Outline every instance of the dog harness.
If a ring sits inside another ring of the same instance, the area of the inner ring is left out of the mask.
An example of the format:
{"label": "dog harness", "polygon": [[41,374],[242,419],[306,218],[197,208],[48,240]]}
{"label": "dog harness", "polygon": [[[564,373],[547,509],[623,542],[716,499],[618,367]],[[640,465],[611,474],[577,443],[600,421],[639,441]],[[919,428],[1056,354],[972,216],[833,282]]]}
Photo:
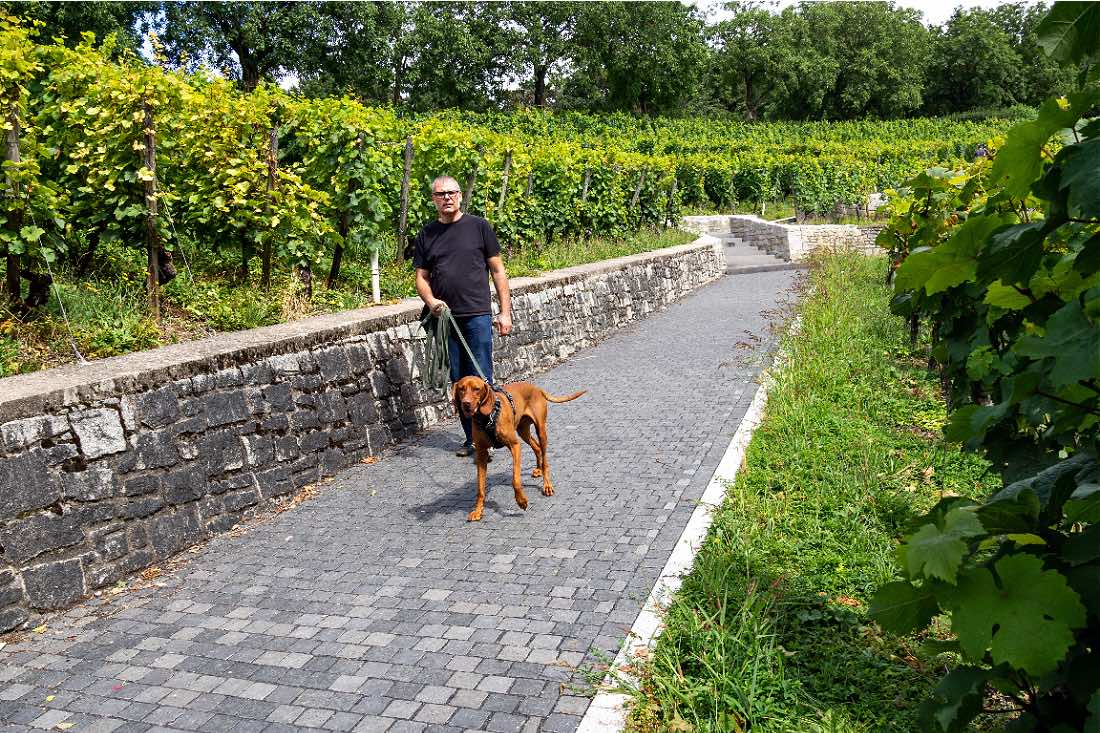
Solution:
{"label": "dog harness", "polygon": [[[494,401],[494,405],[491,411],[487,416],[478,411],[474,413],[473,419],[487,436],[494,448],[500,448],[504,447],[504,443],[499,440],[497,433],[497,425],[501,410],[502,404],[500,398],[496,397]],[[514,416],[516,413],[515,405],[512,395],[502,388],[492,385],[493,390],[504,394],[508,401],[512,409]]]}

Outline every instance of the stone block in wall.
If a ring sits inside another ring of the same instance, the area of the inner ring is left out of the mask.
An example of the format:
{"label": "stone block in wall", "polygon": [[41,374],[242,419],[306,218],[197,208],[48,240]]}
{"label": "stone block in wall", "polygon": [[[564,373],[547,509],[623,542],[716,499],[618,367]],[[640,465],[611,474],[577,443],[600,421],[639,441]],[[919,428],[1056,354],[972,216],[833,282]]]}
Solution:
{"label": "stone block in wall", "polygon": [[170,513],[162,513],[151,519],[149,526],[150,541],[157,557],[164,559],[207,538],[207,532],[199,520],[196,506],[192,505]]}
{"label": "stone block in wall", "polygon": [[61,486],[61,498],[72,501],[83,502],[92,502],[101,501],[115,496],[118,490],[114,471],[104,466],[93,466],[88,467],[84,470],[63,473],[60,478]]}
{"label": "stone block in wall", "polygon": [[205,462],[208,477],[215,477],[230,471],[241,469],[244,465],[244,456],[242,447],[236,434],[225,429],[213,432],[208,432],[198,440],[200,458]]}
{"label": "stone block in wall", "polygon": [[27,452],[0,459],[0,520],[15,517],[22,513],[46,507],[60,500],[60,491],[57,483],[48,478],[45,453],[39,449],[34,449]]}
{"label": "stone block in wall", "polygon": [[208,394],[205,399],[205,411],[207,423],[210,427],[217,427],[247,420],[252,415],[242,391],[234,390],[235,391],[217,392]]}
{"label": "stone block in wall", "polygon": [[118,410],[106,408],[70,413],[69,420],[82,453],[88,459],[93,459],[126,451],[127,445],[124,430]]}
{"label": "stone block in wall", "polygon": [[134,401],[136,418],[140,424],[150,428],[158,428],[167,426],[173,423],[180,417],[179,400],[174,389],[170,387],[165,387],[137,396]]}
{"label": "stone block in wall", "polygon": [[35,610],[50,610],[63,608],[71,605],[87,593],[82,562],[80,558],[52,561],[22,569],[22,575],[28,605]]}
{"label": "stone block in wall", "polygon": [[59,416],[47,415],[27,418],[9,422],[0,427],[0,445],[6,452],[12,452],[25,450],[46,439],[54,439],[69,432],[69,426],[67,420]]}
{"label": "stone block in wall", "polygon": [[12,564],[23,565],[43,554],[59,549],[82,543],[85,537],[76,516],[70,512],[58,515],[52,512],[41,512],[10,521],[0,526],[0,547],[6,560]]}
{"label": "stone block in wall", "polygon": [[179,506],[198,500],[209,492],[208,485],[207,466],[200,464],[190,464],[167,473],[161,478],[162,494],[165,500],[170,505]]}

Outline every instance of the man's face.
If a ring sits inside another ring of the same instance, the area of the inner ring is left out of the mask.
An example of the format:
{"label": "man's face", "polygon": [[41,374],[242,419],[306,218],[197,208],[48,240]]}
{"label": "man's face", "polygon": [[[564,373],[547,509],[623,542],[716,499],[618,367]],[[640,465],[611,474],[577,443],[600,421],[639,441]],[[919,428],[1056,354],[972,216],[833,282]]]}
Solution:
{"label": "man's face", "polygon": [[452,215],[458,212],[461,206],[462,196],[457,184],[454,180],[444,179],[433,183],[432,200],[438,212],[443,215]]}

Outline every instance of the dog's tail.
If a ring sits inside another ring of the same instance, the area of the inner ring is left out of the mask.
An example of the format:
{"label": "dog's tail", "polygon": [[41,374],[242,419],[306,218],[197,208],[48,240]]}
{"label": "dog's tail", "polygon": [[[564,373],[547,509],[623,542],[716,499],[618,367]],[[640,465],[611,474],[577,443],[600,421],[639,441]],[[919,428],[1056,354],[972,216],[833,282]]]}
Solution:
{"label": "dog's tail", "polygon": [[541,390],[543,395],[549,402],[558,403],[562,403],[574,400],[582,396],[587,393],[587,390],[580,391],[568,396],[554,396],[548,393],[544,390]]}

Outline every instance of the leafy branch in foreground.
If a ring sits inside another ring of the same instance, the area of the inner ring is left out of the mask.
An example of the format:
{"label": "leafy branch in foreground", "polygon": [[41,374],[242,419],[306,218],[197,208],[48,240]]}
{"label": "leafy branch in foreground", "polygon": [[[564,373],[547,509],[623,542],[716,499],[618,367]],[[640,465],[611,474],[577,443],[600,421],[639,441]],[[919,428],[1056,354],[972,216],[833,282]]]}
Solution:
{"label": "leafy branch in foreground", "polygon": [[[1043,104],[1036,119],[1010,128],[991,165],[983,162],[960,171],[929,171],[917,177],[896,206],[898,214],[879,239],[896,257],[894,312],[931,322],[934,359],[940,366],[953,411],[945,430],[947,437],[987,453],[1011,484],[982,504],[949,497],[911,527],[897,554],[904,578],[880,588],[871,613],[888,630],[904,634],[926,627],[938,613],[949,616],[955,639],[933,644],[934,650],[955,654],[962,663],[946,676],[921,712],[929,729],[958,732],[983,711],[1006,712],[1011,731],[1100,731],[1100,469],[1096,460],[1100,443],[1100,245],[1100,86],[1096,63],[1100,58],[1100,3],[1057,3],[1040,27],[1041,44],[1057,58],[1081,67],[1078,90]],[[994,691],[1010,704],[989,706]]]}

